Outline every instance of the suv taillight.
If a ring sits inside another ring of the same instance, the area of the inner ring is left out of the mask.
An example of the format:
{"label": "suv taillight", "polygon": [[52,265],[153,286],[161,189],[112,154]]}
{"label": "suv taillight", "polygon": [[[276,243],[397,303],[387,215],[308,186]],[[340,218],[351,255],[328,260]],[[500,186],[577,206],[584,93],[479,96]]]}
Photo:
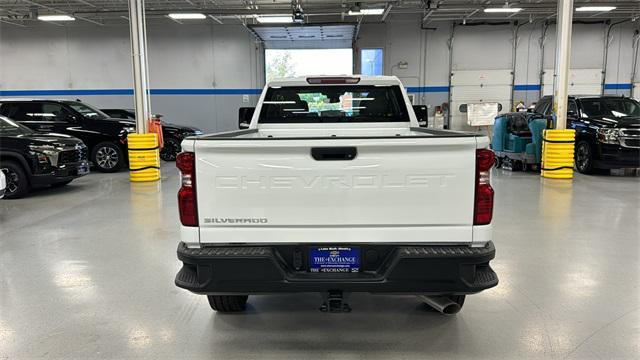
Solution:
{"label": "suv taillight", "polygon": [[485,225],[491,223],[493,208],[494,192],[490,184],[490,171],[495,161],[495,156],[492,150],[485,149],[476,149],[476,178],[475,195],[474,218],[474,225]]}
{"label": "suv taillight", "polygon": [[182,152],[177,155],[176,161],[176,165],[181,174],[181,187],[178,192],[178,204],[181,223],[185,226],[198,226],[197,204],[196,200],[195,179],[195,155],[191,152]]}

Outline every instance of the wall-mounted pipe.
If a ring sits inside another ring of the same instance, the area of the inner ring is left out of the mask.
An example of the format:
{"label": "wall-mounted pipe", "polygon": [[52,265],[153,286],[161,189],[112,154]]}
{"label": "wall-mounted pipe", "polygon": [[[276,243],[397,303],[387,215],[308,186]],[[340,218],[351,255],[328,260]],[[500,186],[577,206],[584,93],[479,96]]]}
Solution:
{"label": "wall-mounted pipe", "polygon": [[450,37],[448,41],[449,56],[449,60],[448,69],[449,70],[448,83],[449,90],[448,93],[448,104],[447,102],[448,107],[446,123],[444,126],[445,129],[450,129],[451,115],[452,108],[451,105],[452,81],[453,53],[454,34],[455,32],[456,23],[452,22],[451,26]]}
{"label": "wall-mounted pipe", "polygon": [[512,53],[512,76],[511,83],[510,106],[510,110],[508,111],[513,111],[514,107],[515,88],[516,66],[518,40],[519,29],[529,23],[520,24],[516,21],[512,24],[514,25],[513,30]]}
{"label": "wall-mounted pipe", "polygon": [[545,70],[544,67],[545,45],[546,40],[547,36],[547,31],[549,26],[549,22],[545,21],[543,25],[540,40],[540,62],[539,83],[540,87],[539,94],[540,99],[543,95],[544,77]]}
{"label": "wall-mounted pipe", "polygon": [[607,71],[608,53],[611,37],[610,38],[611,31],[613,27],[623,23],[631,21],[631,19],[629,19],[609,24],[604,41],[602,68],[601,90],[601,94],[604,95]]}
{"label": "wall-mounted pipe", "polygon": [[634,33],[632,48],[632,66],[630,82],[631,84],[631,89],[630,96],[635,98],[635,87],[636,75],[638,59],[638,49],[640,42],[640,30],[635,30]]}

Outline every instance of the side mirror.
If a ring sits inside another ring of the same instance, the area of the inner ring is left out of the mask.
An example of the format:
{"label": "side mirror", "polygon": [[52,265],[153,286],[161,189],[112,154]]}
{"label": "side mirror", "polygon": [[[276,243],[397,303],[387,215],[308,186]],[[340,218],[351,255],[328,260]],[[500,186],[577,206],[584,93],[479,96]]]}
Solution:
{"label": "side mirror", "polygon": [[503,107],[501,103],[498,103],[498,112],[502,111]]}
{"label": "side mirror", "polygon": [[241,129],[248,129],[250,125],[255,109],[255,107],[242,107],[240,108],[239,109],[239,119],[238,128]]}
{"label": "side mirror", "polygon": [[65,117],[65,121],[71,123],[77,123],[78,121],[78,117],[72,114],[67,114]]}
{"label": "side mirror", "polygon": [[418,123],[421,127],[427,127],[428,125],[428,109],[426,105],[412,105],[413,109],[417,119]]}
{"label": "side mirror", "polygon": [[468,108],[467,104],[461,104],[459,107],[459,112],[463,113],[467,113],[468,109]]}

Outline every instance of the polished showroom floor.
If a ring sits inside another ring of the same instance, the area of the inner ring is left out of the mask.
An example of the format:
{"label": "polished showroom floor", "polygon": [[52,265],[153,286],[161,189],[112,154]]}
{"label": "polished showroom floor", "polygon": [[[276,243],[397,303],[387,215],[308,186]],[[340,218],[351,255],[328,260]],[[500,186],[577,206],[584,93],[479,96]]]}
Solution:
{"label": "polished showroom floor", "polygon": [[127,172],[108,174],[93,173],[61,189],[40,190],[21,200],[0,200],[0,359],[29,358],[217,358],[221,359],[314,358],[337,359],[364,358],[498,358],[511,359],[534,358],[637,358],[640,350],[640,181],[638,177],[577,175],[572,185],[564,181],[542,181],[538,175],[497,171],[494,177],[497,199],[494,221],[497,256],[492,265],[501,279],[497,287],[468,298],[462,313],[449,317],[427,311],[416,297],[354,295],[351,302],[354,311],[347,314],[323,314],[317,310],[321,299],[315,294],[252,297],[246,314],[218,315],[211,311],[205,298],[176,288],[172,282],[180,265],[175,256],[178,237],[176,194],[179,179],[172,164],[164,164],[161,184],[130,184]]}

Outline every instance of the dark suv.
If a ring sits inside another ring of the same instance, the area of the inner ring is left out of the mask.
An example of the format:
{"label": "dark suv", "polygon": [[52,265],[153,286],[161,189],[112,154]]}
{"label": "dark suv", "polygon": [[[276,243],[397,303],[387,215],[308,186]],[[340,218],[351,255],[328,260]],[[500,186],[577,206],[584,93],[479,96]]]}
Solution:
{"label": "dark suv", "polygon": [[49,185],[54,186],[62,186],[67,184],[77,177],[85,175],[89,172],[89,166],[87,158],[87,147],[78,139],[67,135],[38,133],[7,118],[0,116],[0,169],[6,177],[5,198],[18,198],[26,194],[30,188]]}
{"label": "dark suv", "polygon": [[[634,99],[617,96],[569,96],[568,108],[567,128],[576,130],[575,157],[575,166],[580,173],[592,173],[599,169],[626,168],[640,168],[640,103]],[[545,96],[540,99],[533,111],[550,119],[553,105],[551,96]]]}
{"label": "dark suv", "polygon": [[127,136],[129,132],[135,132],[135,126],[133,122],[125,120],[113,119],[99,110],[80,101],[39,99],[31,100],[13,99],[15,100],[0,100],[0,114],[12,119],[30,128],[40,132],[67,134],[79,138],[88,146],[90,159],[100,172],[116,172],[127,164]]}
{"label": "dark suv", "polygon": [[[174,124],[162,121],[162,132],[164,145],[160,151],[160,156],[162,160],[169,161],[175,161],[177,155],[181,150],[181,141],[188,136],[201,135],[204,133],[199,129],[194,127]],[[113,118],[135,120],[135,111],[131,109],[100,109]],[[161,117],[161,115],[156,115],[154,116]]]}

